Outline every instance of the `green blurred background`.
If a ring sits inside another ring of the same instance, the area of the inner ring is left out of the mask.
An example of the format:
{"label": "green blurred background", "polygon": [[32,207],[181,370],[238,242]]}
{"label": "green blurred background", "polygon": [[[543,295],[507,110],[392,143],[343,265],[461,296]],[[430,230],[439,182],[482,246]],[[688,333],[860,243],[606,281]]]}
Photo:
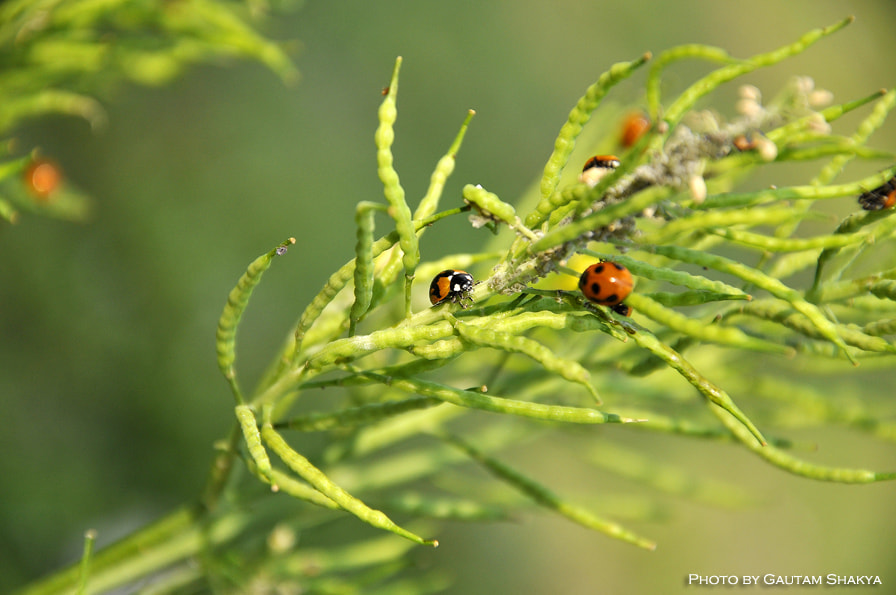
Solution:
{"label": "green blurred background", "polygon": [[[50,118],[18,131],[22,145],[36,144],[63,166],[70,182],[97,198],[93,218],[85,225],[32,217],[0,229],[0,495],[0,592],[77,558],[84,529],[97,527],[103,544],[194,498],[202,488],[214,441],[228,429],[233,403],[215,365],[214,328],[228,292],[249,261],[290,235],[298,242],[265,279],[240,328],[240,366],[247,385],[255,379],[298,314],[332,271],[353,255],[355,202],[381,199],[373,145],[377,109],[396,55],[403,55],[395,159],[409,197],[419,197],[469,107],[477,111],[446,192],[447,201],[466,183],[480,183],[511,202],[540,174],[557,132],[577,98],[611,64],[683,43],[713,43],[742,58],[792,41],[805,32],[855,14],[857,22],[796,58],[745,78],[772,96],[794,73],[808,75],[842,102],[896,83],[896,4],[889,0],[856,2],[828,1],[676,2],[369,2],[308,2],[299,12],[275,19],[266,32],[273,38],[301,41],[295,58],[303,80],[290,88],[256,63],[197,68],[166,89],[126,87],[106,104],[110,124],[98,133],[72,118]],[[424,555],[427,562],[454,575],[453,593],[586,593],[687,592],[687,574],[880,575],[884,592],[896,593],[894,484],[849,487],[797,479],[770,467],[740,448],[637,433],[613,432],[618,439],[700,474],[743,484],[762,498],[761,506],[731,512],[674,500],[666,521],[632,525],[661,544],[655,553],[644,552],[547,514],[533,515],[513,524],[448,526],[437,535],[443,546]],[[597,477],[560,446],[518,454],[531,474],[542,474],[583,504],[599,501],[602,493],[639,494],[640,487],[609,477]],[[896,470],[896,448],[844,429],[789,434],[820,444],[820,463]],[[476,248],[485,237],[454,220],[427,233],[422,248],[427,259]],[[615,89],[610,98],[620,104],[639,102],[644,73]],[[688,63],[674,69],[668,92],[679,90],[707,67]],[[896,122],[889,121],[870,144],[896,151]],[[713,102],[727,108],[737,87],[730,85]],[[866,390],[891,393],[892,375]],[[889,164],[870,164],[854,170],[864,175]],[[849,117],[839,130],[849,132],[859,118]]]}

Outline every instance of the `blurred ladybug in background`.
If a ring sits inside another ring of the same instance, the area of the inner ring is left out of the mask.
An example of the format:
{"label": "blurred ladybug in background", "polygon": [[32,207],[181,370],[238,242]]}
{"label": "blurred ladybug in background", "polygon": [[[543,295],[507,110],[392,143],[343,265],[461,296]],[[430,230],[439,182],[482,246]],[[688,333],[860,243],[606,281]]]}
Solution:
{"label": "blurred ladybug in background", "polygon": [[611,307],[618,313],[626,316],[630,315],[630,308],[621,303],[630,294],[633,287],[633,278],[629,270],[623,266],[613,262],[605,261],[591,265],[581,274],[578,286],[585,297],[590,301],[600,305]]}
{"label": "blurred ladybug in background", "polygon": [[862,194],[858,197],[858,201],[862,208],[866,210],[881,210],[890,208],[896,205],[896,176],[881,186]]}
{"label": "blurred ladybug in background", "polygon": [[624,118],[620,132],[619,139],[620,145],[625,148],[630,148],[637,143],[650,128],[650,121],[646,114],[641,111],[633,111]]}
{"label": "blurred ladybug in background", "polygon": [[437,305],[447,301],[459,304],[465,309],[464,300],[469,300],[472,305],[472,297],[469,295],[473,288],[474,282],[473,276],[464,271],[448,269],[441,272],[436,275],[431,282],[429,292],[430,300],[433,305]]}
{"label": "blurred ladybug in background", "polygon": [[618,167],[621,163],[617,156],[611,155],[595,155],[586,162],[580,175],[579,181],[593,188],[605,175]]}
{"label": "blurred ladybug in background", "polygon": [[36,158],[31,161],[26,168],[23,175],[25,185],[32,194],[39,200],[47,200],[58,189],[62,182],[62,172],[58,165],[46,159],[40,158]]}

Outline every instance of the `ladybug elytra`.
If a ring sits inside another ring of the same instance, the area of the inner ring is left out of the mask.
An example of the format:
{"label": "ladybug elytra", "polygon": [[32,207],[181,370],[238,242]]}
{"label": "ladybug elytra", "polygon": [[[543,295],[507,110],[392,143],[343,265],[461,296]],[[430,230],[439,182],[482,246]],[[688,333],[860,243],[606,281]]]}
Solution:
{"label": "ladybug elytra", "polygon": [[[619,305],[630,294],[633,287],[633,278],[629,270],[623,266],[609,261],[592,264],[581,274],[578,285],[584,296],[589,300],[600,305],[613,307]],[[622,313],[621,309],[615,311]]]}
{"label": "ladybug elytra", "polygon": [[464,271],[449,269],[441,272],[436,275],[431,282],[429,292],[430,300],[433,305],[437,305],[449,300],[460,305],[465,308],[464,300],[467,299],[472,303],[472,299],[469,295],[473,288],[474,282],[473,276]]}

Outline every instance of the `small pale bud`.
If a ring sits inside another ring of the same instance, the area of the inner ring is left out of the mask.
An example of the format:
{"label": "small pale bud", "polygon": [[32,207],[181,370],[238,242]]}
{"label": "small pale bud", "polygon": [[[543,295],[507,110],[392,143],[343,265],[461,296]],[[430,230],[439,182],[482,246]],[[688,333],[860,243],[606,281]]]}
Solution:
{"label": "small pale bud", "polygon": [[689,178],[688,183],[689,190],[692,197],[697,204],[703,203],[707,195],[707,188],[705,180],[702,175],[697,175],[695,174]]}

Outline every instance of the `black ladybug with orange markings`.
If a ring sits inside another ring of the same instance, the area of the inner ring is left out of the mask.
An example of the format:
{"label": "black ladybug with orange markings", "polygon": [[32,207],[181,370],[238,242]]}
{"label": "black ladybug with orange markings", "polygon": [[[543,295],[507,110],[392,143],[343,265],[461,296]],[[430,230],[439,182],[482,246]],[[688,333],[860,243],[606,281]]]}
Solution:
{"label": "black ladybug with orange markings", "polygon": [[448,269],[440,272],[432,280],[429,291],[430,300],[433,305],[437,305],[447,301],[459,304],[464,308],[468,306],[463,302],[468,299],[472,305],[471,293],[474,285],[474,279],[469,273],[459,270]]}
{"label": "black ladybug with orange markings", "polygon": [[880,186],[862,194],[858,197],[858,201],[864,210],[881,210],[891,208],[896,204],[896,176]]}

